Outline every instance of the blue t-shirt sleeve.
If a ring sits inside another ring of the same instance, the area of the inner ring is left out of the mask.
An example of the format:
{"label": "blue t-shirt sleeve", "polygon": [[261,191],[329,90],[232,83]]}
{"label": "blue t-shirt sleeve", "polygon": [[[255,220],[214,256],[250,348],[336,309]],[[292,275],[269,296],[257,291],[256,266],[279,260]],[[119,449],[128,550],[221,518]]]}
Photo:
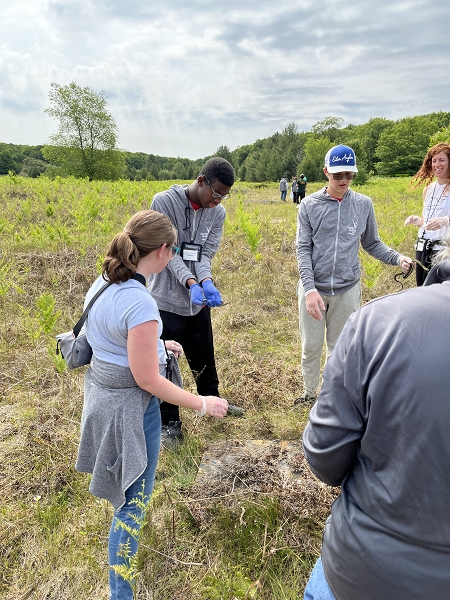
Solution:
{"label": "blue t-shirt sleeve", "polygon": [[[86,325],[86,334],[96,357],[104,361],[124,366],[129,366],[127,354],[127,339],[129,330],[145,322],[154,320],[158,322],[158,338],[162,333],[162,324],[156,303],[146,288],[133,280],[120,284],[110,286],[99,298],[94,304],[90,312]],[[159,342],[158,349],[160,360],[164,360],[164,347],[160,348],[163,342]]]}
{"label": "blue t-shirt sleeve", "polygon": [[125,290],[121,293],[117,294],[116,300],[115,311],[121,323],[123,328],[127,331],[145,322],[153,320],[160,322],[160,315],[156,303],[146,288],[142,287],[142,290],[138,289],[129,289]]}

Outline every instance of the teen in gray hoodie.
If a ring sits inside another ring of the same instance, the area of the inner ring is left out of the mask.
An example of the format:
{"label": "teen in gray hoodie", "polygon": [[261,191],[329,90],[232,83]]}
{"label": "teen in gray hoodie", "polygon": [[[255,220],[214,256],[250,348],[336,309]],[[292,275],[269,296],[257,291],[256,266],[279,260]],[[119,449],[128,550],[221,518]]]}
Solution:
{"label": "teen in gray hoodie", "polygon": [[404,272],[408,272],[412,261],[387,246],[379,238],[372,201],[369,197],[349,189],[351,181],[357,171],[355,155],[351,148],[341,145],[332,148],[325,157],[324,173],[328,180],[328,186],[305,198],[299,205],[296,243],[300,280],[298,285],[300,330],[302,347],[302,366],[304,385],[304,395],[295,402],[294,406],[302,402],[315,399],[319,384],[321,357],[325,334],[328,354],[332,351],[347,319],[360,306],[360,268],[358,256],[359,244],[373,257],[387,264],[399,265]]}
{"label": "teen in gray hoodie", "polygon": [[[158,306],[163,324],[162,339],[175,340],[181,344],[196,381],[198,394],[208,396],[219,396],[218,387],[219,383],[215,363],[210,308],[222,305],[222,298],[212,279],[212,260],[218,249],[221,240],[226,212],[220,201],[228,197],[235,175],[232,165],[223,158],[215,157],[207,162],[194,182],[187,186],[174,185],[168,190],[154,195],[151,209],[164,214],[169,218],[177,232],[177,241],[180,251],[162,272],[154,275],[149,283],[149,288]],[[164,402],[160,405],[162,421],[162,441],[165,446],[173,446],[182,439],[181,424],[178,407]],[[231,405],[230,414],[242,413],[241,409]]]}

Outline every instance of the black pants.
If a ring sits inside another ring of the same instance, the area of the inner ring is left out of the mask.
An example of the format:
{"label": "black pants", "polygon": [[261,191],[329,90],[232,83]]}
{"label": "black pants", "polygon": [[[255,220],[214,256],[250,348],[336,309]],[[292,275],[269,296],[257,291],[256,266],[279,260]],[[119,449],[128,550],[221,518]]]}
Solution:
{"label": "black pants", "polygon": [[293,202],[297,204],[298,204],[299,191],[298,193],[298,191],[294,191],[293,194]]}
{"label": "black pants", "polygon": [[[432,263],[433,260],[438,251],[426,250],[421,251],[416,251],[416,259],[420,261],[423,265],[429,269],[431,269]],[[416,280],[417,286],[422,286],[428,274],[428,271],[425,271],[420,265],[416,263],[415,274],[416,272]]]}
{"label": "black pants", "polygon": [[[174,340],[181,344],[191,370],[194,376],[199,395],[208,395],[219,396],[218,388],[219,382],[215,365],[213,335],[210,311],[210,307],[203,307],[198,314],[191,316],[184,316],[161,310],[160,313],[163,324],[163,332],[161,338],[165,340]],[[160,405],[162,422],[166,424],[170,421],[179,421],[179,407],[163,401]]]}

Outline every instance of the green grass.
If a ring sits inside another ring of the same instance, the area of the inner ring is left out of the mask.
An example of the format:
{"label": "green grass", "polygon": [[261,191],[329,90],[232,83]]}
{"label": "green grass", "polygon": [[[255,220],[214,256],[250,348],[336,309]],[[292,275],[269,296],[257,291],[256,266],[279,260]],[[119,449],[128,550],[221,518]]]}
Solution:
{"label": "green grass", "polygon": [[[223,241],[214,262],[214,277],[227,305],[213,311],[217,363],[223,396],[247,410],[244,419],[198,420],[188,411],[182,411],[188,437],[180,451],[161,454],[154,494],[143,535],[137,598],[194,600],[248,598],[292,599],[301,597],[305,581],[319,551],[323,524],[334,494],[308,474],[301,487],[284,488],[270,478],[270,465],[255,462],[251,467],[270,484],[266,492],[199,488],[194,482],[203,451],[215,441],[227,440],[231,443],[253,438],[300,440],[308,412],[293,413],[289,408],[302,389],[296,289],[298,277],[294,246],[296,223],[296,205],[280,203],[277,184],[237,184],[226,203],[227,217]],[[3,210],[0,219],[0,483],[4,494],[0,515],[0,597],[9,600],[25,597],[53,600],[107,599],[107,537],[112,514],[111,506],[88,493],[88,477],[74,471],[83,396],[83,370],[67,372],[56,362],[54,334],[70,329],[80,316],[85,292],[96,277],[108,242],[134,212],[149,206],[152,196],[172,182],[90,182],[71,179],[27,179],[6,176],[0,178],[0,198]],[[373,197],[381,237],[403,253],[412,255],[416,228],[403,228],[404,217],[421,211],[421,190],[410,190],[406,179],[373,178],[359,190]],[[364,301],[400,289],[392,277],[399,270],[375,263],[362,252]],[[187,389],[194,387],[184,360],[180,361]],[[322,184],[308,184],[309,194]]]}

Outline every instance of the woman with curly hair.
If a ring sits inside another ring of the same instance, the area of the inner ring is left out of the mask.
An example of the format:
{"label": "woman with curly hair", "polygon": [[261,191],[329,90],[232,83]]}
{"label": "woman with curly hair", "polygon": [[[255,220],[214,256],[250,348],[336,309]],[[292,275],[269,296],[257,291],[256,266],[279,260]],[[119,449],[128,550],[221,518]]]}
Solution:
{"label": "woman with curly hair", "polygon": [[[437,144],[428,150],[421,168],[414,177],[417,186],[426,182],[423,192],[423,207],[422,216],[411,215],[406,218],[404,225],[415,225],[419,227],[418,238],[415,245],[416,251],[416,259],[429,270],[435,256],[444,246],[444,240],[450,232],[450,143],[443,142]],[[421,287],[428,272],[416,263],[416,277],[417,285]]]}

